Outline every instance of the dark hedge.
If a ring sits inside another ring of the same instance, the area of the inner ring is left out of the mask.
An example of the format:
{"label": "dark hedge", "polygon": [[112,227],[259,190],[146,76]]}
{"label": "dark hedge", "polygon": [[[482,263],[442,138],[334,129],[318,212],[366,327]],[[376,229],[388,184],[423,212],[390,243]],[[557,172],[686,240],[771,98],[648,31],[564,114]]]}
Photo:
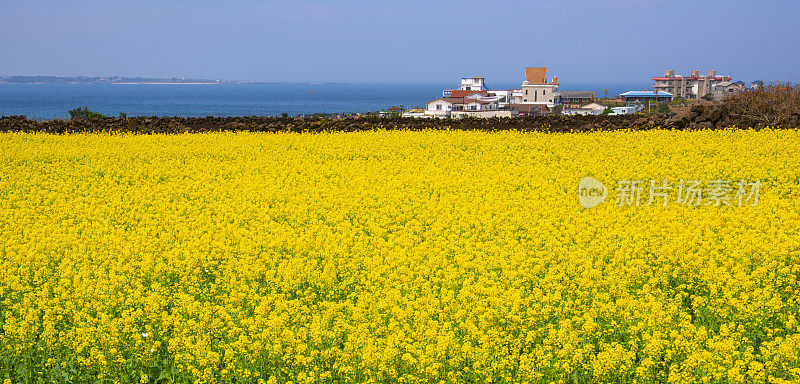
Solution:
{"label": "dark hedge", "polygon": [[144,133],[184,133],[230,131],[287,132],[358,131],[381,129],[392,130],[448,129],[459,130],[506,130],[560,132],[603,130],[654,129],[719,129],[734,126],[760,128],[761,124],[745,118],[734,118],[724,105],[694,105],[689,112],[682,116],[661,114],[645,115],[601,116],[570,116],[558,115],[527,117],[478,119],[430,119],[363,117],[346,117],[337,119],[314,117],[260,117],[254,116],[228,117],[95,117],[70,120],[32,120],[22,116],[0,117],[0,132],[43,132],[57,134],[87,132]]}

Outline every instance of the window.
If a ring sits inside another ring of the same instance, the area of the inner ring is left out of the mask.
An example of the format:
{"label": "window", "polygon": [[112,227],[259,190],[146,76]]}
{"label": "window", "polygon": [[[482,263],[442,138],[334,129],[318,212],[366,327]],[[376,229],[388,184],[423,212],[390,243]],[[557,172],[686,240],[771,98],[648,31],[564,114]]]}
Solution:
{"label": "window", "polygon": [[545,96],[546,92],[546,90],[543,90],[543,94],[542,92],[543,96]]}
{"label": "window", "polygon": [[528,90],[525,90],[525,94],[527,97],[528,93]]}
{"label": "window", "polygon": [[437,104],[436,106],[436,110],[440,110],[442,109],[442,105],[441,104]]}
{"label": "window", "polygon": [[528,101],[528,99],[526,98],[522,100],[524,101],[523,102],[527,103]]}

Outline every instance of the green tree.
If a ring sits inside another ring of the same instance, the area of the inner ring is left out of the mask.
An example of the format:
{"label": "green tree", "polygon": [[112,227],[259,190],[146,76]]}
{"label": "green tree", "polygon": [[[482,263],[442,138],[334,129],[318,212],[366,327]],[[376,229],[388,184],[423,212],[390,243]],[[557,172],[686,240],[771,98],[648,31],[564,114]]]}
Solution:
{"label": "green tree", "polygon": [[80,107],[73,109],[69,111],[70,117],[72,120],[84,118],[85,119],[91,118],[104,117],[104,115],[94,111],[89,110],[85,105],[84,107]]}

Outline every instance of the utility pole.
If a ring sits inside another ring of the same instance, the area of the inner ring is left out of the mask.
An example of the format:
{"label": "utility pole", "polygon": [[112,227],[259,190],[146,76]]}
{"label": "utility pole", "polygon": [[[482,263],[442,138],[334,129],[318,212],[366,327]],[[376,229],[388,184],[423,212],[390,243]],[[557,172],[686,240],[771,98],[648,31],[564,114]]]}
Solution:
{"label": "utility pole", "polygon": [[658,89],[659,88],[654,87],[655,93],[655,100],[657,104],[659,104]]}

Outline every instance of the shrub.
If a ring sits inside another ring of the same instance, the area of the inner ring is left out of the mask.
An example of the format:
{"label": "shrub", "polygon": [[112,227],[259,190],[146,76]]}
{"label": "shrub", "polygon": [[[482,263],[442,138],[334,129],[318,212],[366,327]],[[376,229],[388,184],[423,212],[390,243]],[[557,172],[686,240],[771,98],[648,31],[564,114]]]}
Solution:
{"label": "shrub", "polygon": [[88,110],[86,106],[82,107],[78,107],[69,111],[70,117],[72,120],[84,118],[83,119],[102,117],[105,116],[95,111]]}
{"label": "shrub", "polygon": [[726,97],[722,102],[722,105],[734,119],[743,120],[754,125],[760,124],[766,126],[796,126],[800,121],[800,85],[791,83],[775,83],[759,89],[747,91]]}

